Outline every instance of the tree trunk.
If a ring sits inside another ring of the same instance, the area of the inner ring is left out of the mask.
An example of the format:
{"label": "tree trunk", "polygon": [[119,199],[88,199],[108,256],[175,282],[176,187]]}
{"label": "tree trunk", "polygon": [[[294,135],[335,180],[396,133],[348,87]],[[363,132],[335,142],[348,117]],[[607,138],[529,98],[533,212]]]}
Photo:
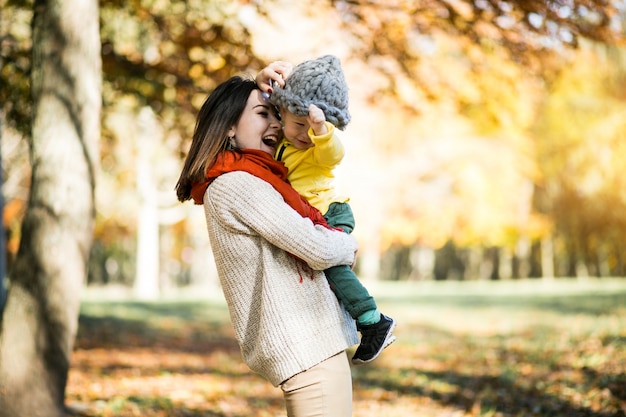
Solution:
{"label": "tree trunk", "polygon": [[33,53],[31,83],[33,103],[32,137],[29,144],[32,167],[32,181],[27,210],[22,225],[21,242],[14,265],[9,274],[10,283],[5,310],[0,322],[0,416],[56,417],[64,415],[64,398],[71,353],[77,329],[81,289],[86,277],[87,259],[92,241],[94,212],[94,188],[100,130],[101,86],[101,66],[97,0],[36,0],[34,5],[33,28]]}
{"label": "tree trunk", "polygon": [[541,241],[541,264],[542,274],[543,278],[551,279],[555,277],[554,258],[554,250],[552,236],[545,236]]}
{"label": "tree trunk", "polygon": [[495,246],[491,246],[485,249],[485,255],[483,258],[483,265],[482,267],[484,271],[481,277],[482,278],[494,281],[500,279],[500,254],[501,248]]}
{"label": "tree trunk", "polygon": [[[0,108],[0,318],[2,315],[6,299],[6,288],[5,284],[6,274],[6,243],[5,239],[6,233],[4,222],[4,195],[2,191],[2,186],[4,183],[4,179],[2,165],[2,144],[1,146],[2,138],[2,125],[4,121],[4,116]],[[0,57],[0,70],[2,67],[2,60]]]}

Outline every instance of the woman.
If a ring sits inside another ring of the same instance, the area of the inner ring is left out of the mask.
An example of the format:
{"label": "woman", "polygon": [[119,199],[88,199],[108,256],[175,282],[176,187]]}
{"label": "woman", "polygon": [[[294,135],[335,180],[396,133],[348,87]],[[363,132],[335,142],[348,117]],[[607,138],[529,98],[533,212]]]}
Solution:
{"label": "woman", "polygon": [[198,116],[192,143],[176,188],[178,199],[183,202],[193,197],[195,203],[204,205],[209,236],[223,290],[244,360],[250,368],[283,390],[288,416],[293,417],[350,417],[352,408],[352,384],[346,349],[358,341],[353,321],[340,305],[330,289],[322,271],[334,265],[352,265],[358,245],[352,236],[328,227],[319,212],[306,203],[286,180],[286,167],[273,159],[276,145],[282,138],[281,126],[275,110],[263,95],[255,81],[234,77],[216,88],[203,105]]}

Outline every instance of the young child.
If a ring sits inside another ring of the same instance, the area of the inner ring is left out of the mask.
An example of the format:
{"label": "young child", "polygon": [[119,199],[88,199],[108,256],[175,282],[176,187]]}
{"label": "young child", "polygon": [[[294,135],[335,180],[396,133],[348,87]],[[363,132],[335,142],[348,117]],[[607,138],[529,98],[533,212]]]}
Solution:
{"label": "young child", "polygon": [[[348,89],[339,59],[330,54],[316,59],[303,62],[292,69],[290,64],[280,61],[271,64],[257,75],[257,82],[263,91],[269,94],[270,102],[278,107],[283,125],[284,138],[277,148],[276,159],[284,162],[288,170],[288,179],[295,189],[322,213],[330,226],[343,229],[345,233],[351,233],[355,225],[354,217],[347,198],[337,194],[333,186],[333,170],[341,161],[344,155],[344,148],[336,133],[337,128],[343,130],[350,120],[348,108]],[[336,266],[324,271],[334,292],[357,323],[357,328],[361,333],[361,342],[352,359],[352,363],[359,364],[370,362],[377,358],[385,347],[396,340],[392,333],[395,326],[394,320],[380,313],[374,300],[349,266]]]}

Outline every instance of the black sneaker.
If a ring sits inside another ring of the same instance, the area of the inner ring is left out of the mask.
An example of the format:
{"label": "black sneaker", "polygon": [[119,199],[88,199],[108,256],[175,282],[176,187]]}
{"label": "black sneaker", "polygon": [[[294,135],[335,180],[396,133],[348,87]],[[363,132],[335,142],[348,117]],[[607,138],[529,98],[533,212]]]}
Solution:
{"label": "black sneaker", "polygon": [[372,361],[377,358],[384,349],[397,339],[392,333],[396,324],[393,319],[381,314],[381,320],[377,323],[370,325],[359,325],[357,322],[357,328],[361,333],[361,342],[352,359],[352,363],[357,364],[364,364]]}

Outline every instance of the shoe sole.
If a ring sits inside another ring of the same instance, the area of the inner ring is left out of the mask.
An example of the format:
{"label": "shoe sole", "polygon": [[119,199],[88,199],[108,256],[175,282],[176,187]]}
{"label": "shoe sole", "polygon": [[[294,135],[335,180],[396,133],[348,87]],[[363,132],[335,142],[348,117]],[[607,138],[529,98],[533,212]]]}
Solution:
{"label": "shoe sole", "polygon": [[352,358],[352,363],[356,365],[362,365],[374,361],[383,351],[385,349],[391,344],[396,341],[396,336],[392,334],[396,326],[396,322],[394,320],[384,341],[382,347],[371,359],[367,360],[363,360],[358,358],[356,359]]}

